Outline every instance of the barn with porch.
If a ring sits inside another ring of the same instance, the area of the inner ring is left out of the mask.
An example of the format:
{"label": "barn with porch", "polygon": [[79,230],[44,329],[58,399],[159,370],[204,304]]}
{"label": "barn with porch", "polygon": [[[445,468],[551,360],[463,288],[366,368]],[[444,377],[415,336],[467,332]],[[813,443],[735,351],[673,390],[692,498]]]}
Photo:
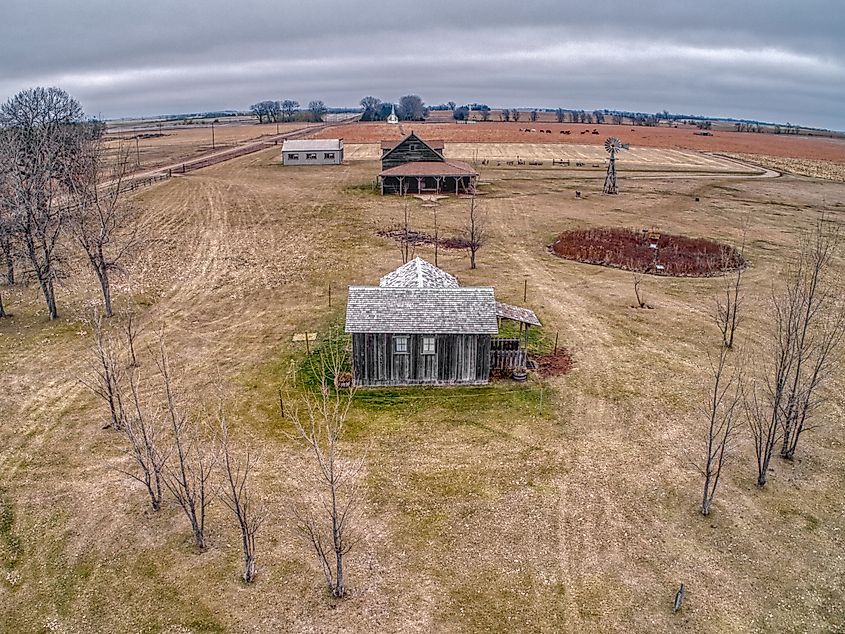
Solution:
{"label": "barn with porch", "polygon": [[382,169],[378,179],[381,193],[418,194],[471,194],[475,192],[478,174],[469,163],[445,158],[443,153],[444,145],[443,141],[424,141],[412,133],[399,142],[382,142]]}
{"label": "barn with porch", "polygon": [[[352,334],[352,372],[354,385],[361,386],[438,385],[473,385],[489,383],[492,370],[526,368],[528,363],[526,346],[528,327],[541,325],[533,311],[495,301],[493,287],[462,287],[454,276],[418,257],[380,279],[379,286],[350,286],[346,317],[346,332]],[[505,339],[498,338],[500,321],[504,319],[518,321],[524,337]]]}

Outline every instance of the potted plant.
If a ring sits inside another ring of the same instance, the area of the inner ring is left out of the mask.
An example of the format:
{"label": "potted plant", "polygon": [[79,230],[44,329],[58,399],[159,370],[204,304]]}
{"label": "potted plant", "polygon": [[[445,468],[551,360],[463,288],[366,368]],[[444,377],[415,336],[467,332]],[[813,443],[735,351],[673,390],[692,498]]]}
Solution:
{"label": "potted plant", "polygon": [[522,382],[526,380],[528,375],[526,367],[522,366],[517,366],[512,372],[512,379],[519,382]]}

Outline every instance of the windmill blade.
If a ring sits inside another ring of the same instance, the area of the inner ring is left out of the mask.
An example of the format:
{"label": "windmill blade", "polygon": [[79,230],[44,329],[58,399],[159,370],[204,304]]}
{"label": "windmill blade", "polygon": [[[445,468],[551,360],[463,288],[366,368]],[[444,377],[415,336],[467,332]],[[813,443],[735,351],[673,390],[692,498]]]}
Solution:
{"label": "windmill blade", "polygon": [[622,144],[618,138],[614,137],[610,137],[606,139],[604,144],[606,151],[611,154],[617,150],[622,149],[627,149],[627,146]]}

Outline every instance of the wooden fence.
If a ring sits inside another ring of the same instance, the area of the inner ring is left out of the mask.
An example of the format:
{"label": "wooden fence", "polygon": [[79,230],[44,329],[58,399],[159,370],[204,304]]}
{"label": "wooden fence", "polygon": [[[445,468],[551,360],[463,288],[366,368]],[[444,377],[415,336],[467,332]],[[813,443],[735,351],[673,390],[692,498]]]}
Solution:
{"label": "wooden fence", "polygon": [[511,370],[527,367],[527,356],[525,350],[491,350],[491,370]]}
{"label": "wooden fence", "polygon": [[527,358],[526,351],[520,347],[520,340],[515,338],[493,338],[491,341],[491,370],[513,370],[519,368],[525,368],[527,363]]}

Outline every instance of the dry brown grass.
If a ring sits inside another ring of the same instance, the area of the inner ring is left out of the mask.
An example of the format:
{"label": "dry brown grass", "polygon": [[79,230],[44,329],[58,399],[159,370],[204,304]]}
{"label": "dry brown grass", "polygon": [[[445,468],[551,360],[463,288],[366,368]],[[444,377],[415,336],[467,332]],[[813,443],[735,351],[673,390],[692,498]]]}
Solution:
{"label": "dry brown grass", "polygon": [[[255,438],[265,449],[259,480],[273,515],[259,539],[258,579],[252,588],[238,583],[238,537],[219,504],[211,514],[210,551],[198,556],[191,547],[189,529],[172,503],[154,517],[144,512],[144,493],[116,471],[128,463],[116,433],[100,430],[103,412],[79,382],[90,335],[83,321],[96,283],[80,273],[59,293],[61,321],[46,323],[35,288],[3,293],[15,317],[0,324],[0,630],[20,632],[61,631],[454,631],[823,632],[845,628],[843,482],[844,378],[835,377],[821,428],[807,436],[795,464],[776,461],[768,490],[756,491],[750,446],[728,470],[711,519],[696,514],[699,485],[683,454],[701,433],[697,411],[707,355],[720,341],[709,314],[718,279],[647,279],[643,285],[653,311],[633,311],[630,273],[562,261],[544,249],[562,229],[604,225],[637,226],[737,243],[748,218],[748,319],[740,333],[750,353],[760,345],[766,327],[768,290],[794,246],[798,230],[821,212],[845,221],[844,185],[791,178],[749,180],[622,180],[618,198],[600,195],[601,180],[545,171],[481,169],[491,236],[472,272],[463,253],[440,252],[440,264],[467,284],[495,284],[500,299],[520,304],[526,278],[530,305],[575,358],[574,371],[515,391],[507,384],[475,390],[389,392],[362,402],[354,411],[351,446],[368,448],[362,530],[367,538],[349,558],[351,599],[335,607],[326,599],[312,554],[290,529],[288,506],[305,454],[284,439],[273,407],[276,385],[293,351],[292,333],[318,329],[342,315],[345,285],[372,282],[400,261],[397,247],[374,231],[399,220],[402,202],[366,191],[379,166],[373,161],[328,168],[281,168],[270,150],[169,180],[138,195],[151,242],[116,292],[118,305],[130,295],[140,303],[150,342],[154,328],[162,324],[193,400],[213,397],[218,376],[226,385],[235,439]],[[442,235],[459,231],[468,203],[449,198],[437,213]],[[414,227],[432,230],[432,210],[413,200]],[[689,588],[683,612],[671,614],[672,597],[680,581]],[[336,302],[329,311],[325,291],[331,281]]]}
{"label": "dry brown grass", "polygon": [[[233,124],[214,125],[214,147],[212,147],[212,132],[210,124],[180,125],[163,126],[160,132],[157,127],[151,126],[140,131],[132,130],[128,131],[119,127],[108,130],[107,137],[111,147],[117,148],[120,143],[127,150],[132,169],[137,169],[140,160],[140,171],[151,170],[198,158],[205,155],[274,136],[278,133],[285,133],[309,127],[316,124],[302,123],[260,124],[241,122]],[[162,135],[144,138],[144,135],[158,135]],[[136,152],[136,135],[138,139]]]}
{"label": "dry brown grass", "polygon": [[750,162],[783,172],[814,178],[818,178],[838,182],[845,182],[845,160],[837,162],[813,159],[798,159],[747,153],[745,154],[729,154],[735,158]]}

